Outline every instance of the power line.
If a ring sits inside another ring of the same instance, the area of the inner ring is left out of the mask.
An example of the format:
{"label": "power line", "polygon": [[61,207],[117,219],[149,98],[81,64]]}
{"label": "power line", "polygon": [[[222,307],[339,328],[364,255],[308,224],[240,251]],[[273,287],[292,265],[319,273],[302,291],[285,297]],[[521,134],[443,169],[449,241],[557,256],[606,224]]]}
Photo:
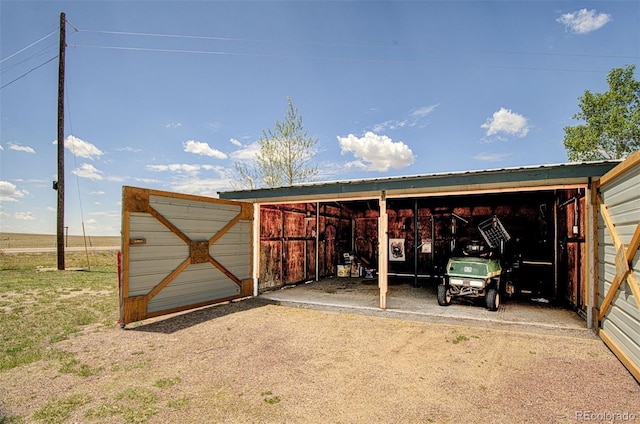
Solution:
{"label": "power line", "polygon": [[[341,57],[319,56],[286,55],[278,54],[268,54],[246,53],[217,51],[195,50],[171,49],[154,48],[132,47],[97,45],[89,45],[75,44],[68,47],[91,48],[113,50],[154,52],[169,53],[194,54],[226,56],[249,57],[271,58],[282,59],[294,59],[317,60],[345,62],[384,63],[393,64],[415,64],[424,63],[424,61],[414,60],[364,59],[366,58]],[[544,68],[540,67],[526,67],[490,65],[466,65],[466,66],[496,69],[564,72],[597,73],[606,73],[609,71],[604,71],[577,69]]]}
{"label": "power line", "polygon": [[447,53],[462,53],[485,54],[513,55],[548,56],[571,57],[601,58],[624,59],[638,59],[640,56],[613,55],[591,54],[582,54],[564,53],[525,51],[488,51],[468,49],[435,49],[413,46],[387,45],[379,44],[326,43],[324,42],[306,42],[286,40],[278,40],[209,36],[186,35],[174,34],[150,33],[123,31],[89,30],[75,29],[80,32],[94,33],[112,35],[123,35],[147,37],[189,39],[201,40],[241,42],[275,44],[283,44],[334,47],[361,48],[381,48],[411,50],[417,50]]}
{"label": "power line", "polygon": [[0,89],[3,89],[8,86],[20,79],[26,76],[32,72],[52,61],[59,57],[56,55],[43,63],[31,69],[8,83],[1,86]]}
{"label": "power line", "polygon": [[58,32],[58,30],[56,30],[36,41],[16,52],[3,59],[0,60],[0,64],[7,60],[26,50],[31,47]]}
{"label": "power line", "polygon": [[10,64],[1,69],[1,72],[4,73],[16,67],[17,66],[27,62],[37,57],[56,49],[52,49],[52,47],[56,46],[58,42],[56,41],[46,46],[42,49],[23,59],[17,62]]}

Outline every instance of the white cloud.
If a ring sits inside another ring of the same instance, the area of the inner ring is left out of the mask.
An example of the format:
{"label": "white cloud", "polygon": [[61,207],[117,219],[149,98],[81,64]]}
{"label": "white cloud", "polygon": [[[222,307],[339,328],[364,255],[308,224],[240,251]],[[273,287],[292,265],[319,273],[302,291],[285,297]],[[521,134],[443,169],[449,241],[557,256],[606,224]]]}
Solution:
{"label": "white cloud", "polygon": [[137,153],[142,151],[142,149],[130,147],[128,145],[127,147],[113,149],[117,151],[118,151],[134,153]]}
{"label": "white cloud", "polygon": [[57,209],[51,206],[47,206],[46,209],[47,211],[52,212],[57,212]]}
{"label": "white cloud", "polygon": [[80,168],[77,168],[72,171],[72,173],[78,176],[83,178],[87,178],[93,180],[101,180],[105,177],[102,176],[103,172],[98,170],[92,165],[87,163],[83,163]]}
{"label": "white cloud", "polygon": [[341,154],[352,152],[357,160],[358,159],[367,170],[374,171],[387,171],[390,167],[398,169],[408,166],[414,163],[415,157],[409,147],[402,142],[395,142],[387,136],[378,135],[372,132],[367,132],[363,137],[359,138],[351,134],[346,137],[337,137],[339,141],[341,149]]}
{"label": "white cloud", "polygon": [[219,166],[216,166],[208,164],[168,164],[166,165],[147,165],[146,168],[151,171],[160,172],[172,172],[182,174],[197,175],[201,171],[215,171],[219,172],[223,168]]}
{"label": "white cloud", "polygon": [[401,128],[409,127],[424,126],[427,117],[433,113],[440,104],[434,104],[436,105],[424,106],[412,111],[406,116],[400,119],[393,119],[374,125],[373,132],[382,132],[388,130],[393,130]]}
{"label": "white cloud", "polygon": [[488,153],[484,152],[478,154],[473,157],[475,160],[491,162],[498,162],[503,160],[507,158],[512,155],[509,153]]}
{"label": "white cloud", "polygon": [[603,13],[597,13],[595,9],[593,10],[582,9],[576,12],[564,13],[557,21],[565,26],[565,30],[569,31],[576,34],[585,34],[599,29],[612,20],[611,15]]}
{"label": "white cloud", "polygon": [[256,141],[235,151],[231,154],[231,158],[236,161],[255,161],[256,155],[260,149],[260,145],[258,141]]}
{"label": "white cloud", "polygon": [[230,138],[229,142],[238,147],[242,147],[242,143],[238,140],[234,138]]}
{"label": "white cloud", "polygon": [[213,178],[207,179],[193,178],[176,181],[170,184],[173,191],[198,195],[212,197],[218,197],[218,191],[226,190],[231,188],[231,179],[223,176],[220,178]]}
{"label": "white cloud", "polygon": [[162,181],[157,179],[147,178],[134,178],[135,181],[140,182],[147,184],[154,184],[161,183]]}
{"label": "white cloud", "polygon": [[90,195],[102,195],[107,194],[103,191],[94,191],[90,192]]}
{"label": "white cloud", "polygon": [[35,218],[33,216],[32,212],[15,212],[14,217],[19,220],[35,220]]}
{"label": "white cloud", "polygon": [[0,181],[0,202],[4,201],[5,202],[17,202],[19,198],[23,197],[24,195],[29,194],[26,190],[18,190],[15,185],[7,181]]}
{"label": "white cloud", "polygon": [[202,156],[206,156],[213,157],[220,159],[226,159],[227,155],[219,150],[211,148],[207,143],[190,140],[182,144],[185,152],[197,154]]}
{"label": "white cloud", "polygon": [[207,125],[208,129],[212,131],[213,132],[219,132],[222,127],[221,123],[217,122],[215,122]]}
{"label": "white cloud", "polygon": [[167,128],[178,128],[182,126],[182,123],[176,122],[174,123],[169,123],[164,126]]}
{"label": "white cloud", "polygon": [[9,141],[8,146],[9,150],[19,151],[34,154],[36,153],[34,149],[28,146],[24,146],[10,142]]}
{"label": "white cloud", "polygon": [[[96,157],[101,157],[104,153],[94,145],[90,143],[71,135],[69,135],[64,142],[65,148],[72,152],[75,156],[93,160]],[[53,144],[57,144],[57,140],[54,140]]]}
{"label": "white cloud", "polygon": [[435,104],[437,105],[425,106],[417,109],[412,112],[411,112],[410,116],[416,118],[422,118],[432,114],[439,105],[440,104]]}
{"label": "white cloud", "polygon": [[495,112],[481,127],[487,130],[486,135],[490,136],[503,133],[504,134],[516,136],[521,138],[526,136],[529,130],[528,120],[523,116],[503,107],[499,111]]}

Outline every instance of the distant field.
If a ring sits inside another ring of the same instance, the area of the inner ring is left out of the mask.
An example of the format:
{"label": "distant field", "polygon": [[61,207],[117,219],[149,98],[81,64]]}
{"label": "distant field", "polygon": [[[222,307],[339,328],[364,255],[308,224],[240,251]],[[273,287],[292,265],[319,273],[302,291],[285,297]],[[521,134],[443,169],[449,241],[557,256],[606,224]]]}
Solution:
{"label": "distant field", "polygon": [[[21,248],[39,248],[56,247],[57,241],[56,235],[42,234],[10,233],[0,233],[0,249]],[[120,236],[86,236],[86,245],[89,247],[114,246],[120,246]],[[85,241],[82,236],[68,235],[65,239],[65,247],[85,247]]]}

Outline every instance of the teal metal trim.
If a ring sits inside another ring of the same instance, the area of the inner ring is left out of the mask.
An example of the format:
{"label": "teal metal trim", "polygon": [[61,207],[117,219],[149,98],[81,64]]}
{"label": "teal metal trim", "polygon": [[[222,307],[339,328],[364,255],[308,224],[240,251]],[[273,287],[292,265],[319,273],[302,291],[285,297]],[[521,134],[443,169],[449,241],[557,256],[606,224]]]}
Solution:
{"label": "teal metal trim", "polygon": [[565,180],[569,181],[579,179],[587,183],[589,178],[600,177],[620,163],[618,161],[604,161],[600,162],[574,163],[488,170],[394,177],[374,179],[352,180],[318,183],[272,188],[219,192],[219,198],[233,200],[254,199],[263,199],[267,202],[269,198],[284,197],[307,197],[311,198],[315,195],[333,195],[337,197],[365,192],[372,192],[414,189],[424,189],[476,185],[533,182],[548,180]]}

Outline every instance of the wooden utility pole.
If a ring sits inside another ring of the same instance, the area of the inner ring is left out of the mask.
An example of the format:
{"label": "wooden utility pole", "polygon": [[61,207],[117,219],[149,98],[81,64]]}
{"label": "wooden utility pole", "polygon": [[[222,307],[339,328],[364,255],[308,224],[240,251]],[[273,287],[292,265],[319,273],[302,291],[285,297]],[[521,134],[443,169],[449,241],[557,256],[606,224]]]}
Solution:
{"label": "wooden utility pole", "polygon": [[65,13],[60,13],[60,23],[59,66],[58,99],[58,112],[57,151],[58,179],[54,186],[57,190],[57,258],[58,270],[65,270],[64,217],[65,196],[64,183],[64,93],[65,59],[66,37],[65,29],[66,25]]}

